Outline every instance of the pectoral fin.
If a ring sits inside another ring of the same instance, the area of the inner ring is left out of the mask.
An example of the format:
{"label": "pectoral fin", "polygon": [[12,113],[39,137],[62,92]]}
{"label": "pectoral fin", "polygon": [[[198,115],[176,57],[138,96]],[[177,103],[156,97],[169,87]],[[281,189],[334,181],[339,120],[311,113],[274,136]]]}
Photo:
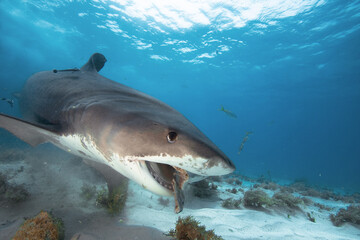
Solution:
{"label": "pectoral fin", "polygon": [[51,139],[55,139],[58,135],[54,132],[41,126],[13,117],[2,114],[0,114],[0,127],[5,129],[13,134],[17,137],[24,141],[32,146],[35,146],[46,142],[50,142]]}

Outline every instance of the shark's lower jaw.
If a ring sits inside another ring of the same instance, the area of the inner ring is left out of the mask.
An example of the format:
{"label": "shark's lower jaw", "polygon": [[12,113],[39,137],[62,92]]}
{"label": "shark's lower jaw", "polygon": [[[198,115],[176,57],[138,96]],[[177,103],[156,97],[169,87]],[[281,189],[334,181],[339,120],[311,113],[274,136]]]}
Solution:
{"label": "shark's lower jaw", "polygon": [[189,177],[188,173],[183,169],[174,166],[174,167],[166,164],[150,162],[146,161],[145,163],[147,168],[149,172],[153,178],[157,183],[168,191],[171,192],[174,197],[175,203],[175,212],[178,213],[182,211],[184,205],[185,197],[183,190],[184,183],[188,181]]}
{"label": "shark's lower jaw", "polygon": [[169,165],[165,164],[157,163],[146,161],[146,165],[149,171],[152,176],[160,185],[169,190],[173,193],[174,189],[172,182],[174,178],[174,175],[176,171],[175,168]]}

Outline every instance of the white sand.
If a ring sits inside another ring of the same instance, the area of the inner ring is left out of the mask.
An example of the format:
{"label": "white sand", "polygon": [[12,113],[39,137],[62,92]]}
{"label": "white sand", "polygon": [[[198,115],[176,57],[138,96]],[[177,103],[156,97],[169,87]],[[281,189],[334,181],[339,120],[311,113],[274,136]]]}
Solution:
{"label": "white sand", "polygon": [[[323,210],[313,206],[302,206],[303,212],[298,212],[288,219],[287,213],[272,210],[267,212],[248,209],[243,207],[239,210],[229,210],[221,207],[222,200],[231,197],[237,199],[243,196],[241,192],[234,194],[224,191],[235,186],[227,183],[218,183],[218,199],[211,200],[196,198],[187,190],[186,195],[185,209],[179,214],[174,213],[174,199],[169,197],[169,203],[167,207],[162,206],[158,201],[159,197],[145,190],[133,182],[130,182],[128,198],[125,209],[125,213],[121,219],[112,217],[113,225],[109,224],[109,219],[104,224],[96,223],[99,228],[95,230],[100,234],[115,229],[114,236],[118,236],[121,231],[124,238],[124,231],[133,232],[131,236],[135,236],[137,232],[145,229],[134,229],[126,228],[126,225],[136,225],[156,228],[163,232],[167,232],[174,227],[179,216],[183,217],[191,215],[209,229],[214,229],[216,234],[227,240],[244,239],[326,239],[360,239],[360,228],[347,224],[340,227],[334,227],[329,219],[329,213],[336,213],[338,209],[349,205],[340,202],[311,198],[315,202],[334,208],[331,212]],[[87,219],[106,219],[102,214],[92,215],[91,214],[104,212],[92,204],[84,205],[83,200],[79,197],[80,189],[83,183],[95,185],[99,188],[105,185],[104,181],[87,166],[75,160],[71,160],[72,156],[47,145],[24,152],[26,160],[7,161],[3,162],[1,168],[2,172],[9,173],[13,182],[26,183],[32,195],[32,199],[22,205],[22,209],[17,215],[11,210],[2,209],[4,213],[0,218],[1,222],[18,218],[22,221],[23,216],[32,216],[42,209],[53,209],[61,215],[66,216],[67,224],[67,238],[71,237],[75,231],[91,232],[84,227],[92,228],[91,222],[86,223]],[[316,219],[316,223],[309,221],[305,212],[311,212]],[[248,190],[252,183],[244,182],[242,188]],[[68,215],[77,208],[81,212],[68,217]],[[22,165],[24,169],[22,173],[15,174]],[[33,212],[26,208],[27,204],[33,208]],[[114,239],[111,237],[107,238],[103,235],[103,239]],[[265,190],[271,196],[273,192]],[[12,236],[15,232],[10,232],[8,236]],[[122,228],[118,230],[120,222]],[[79,220],[84,223],[79,225]],[[5,230],[0,231],[0,236]]]}
{"label": "white sand", "polygon": [[[143,189],[134,183],[130,183],[129,190],[129,196],[126,209],[126,223],[129,224],[153,227],[165,232],[174,227],[179,216],[183,217],[191,215],[208,229],[214,229],[216,234],[222,236],[225,240],[246,239],[331,239],[337,240],[342,239],[360,239],[360,229],[347,223],[341,227],[334,227],[329,218],[329,214],[334,213],[341,207],[346,207],[347,205],[339,202],[329,201],[313,198],[311,200],[336,208],[331,212],[320,210],[315,206],[310,207],[302,206],[304,212],[311,212],[316,219],[315,223],[309,221],[305,213],[299,212],[289,218],[286,213],[284,213],[272,210],[268,212],[247,209],[243,207],[239,210],[232,210],[221,208],[221,199],[215,202],[211,202],[197,198],[192,198],[186,203],[183,212],[179,214],[174,214],[174,201],[170,198],[169,207],[164,207],[158,203],[158,197]],[[230,185],[222,182],[218,189],[220,198],[225,199],[231,197],[237,199],[242,196],[242,193],[232,194],[225,191]],[[211,209],[206,206],[212,205]]]}

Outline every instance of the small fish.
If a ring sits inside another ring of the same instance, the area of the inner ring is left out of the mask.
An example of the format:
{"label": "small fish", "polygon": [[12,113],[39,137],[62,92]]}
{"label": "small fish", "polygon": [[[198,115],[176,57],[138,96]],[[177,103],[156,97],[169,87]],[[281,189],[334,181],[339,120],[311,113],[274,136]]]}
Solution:
{"label": "small fish", "polygon": [[0,98],[0,100],[6,101],[6,102],[10,104],[11,108],[13,108],[14,104],[14,100],[12,99],[4,98]]}
{"label": "small fish", "polygon": [[250,131],[246,132],[246,133],[239,148],[239,149],[238,153],[239,155],[242,150],[246,141],[248,140],[249,136],[249,135],[253,133],[252,131]]}
{"label": "small fish", "polygon": [[218,110],[223,112],[229,116],[230,117],[237,118],[237,115],[232,112],[231,111],[226,109],[225,109],[222,105],[220,109],[218,109]]}

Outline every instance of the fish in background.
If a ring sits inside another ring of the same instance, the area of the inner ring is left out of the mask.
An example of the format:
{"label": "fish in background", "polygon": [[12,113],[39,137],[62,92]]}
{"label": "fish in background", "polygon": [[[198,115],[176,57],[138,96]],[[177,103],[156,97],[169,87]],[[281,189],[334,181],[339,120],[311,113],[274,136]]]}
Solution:
{"label": "fish in background", "polygon": [[0,100],[7,102],[11,107],[12,109],[14,106],[14,100],[13,99],[5,98],[0,98]]}
{"label": "fish in background", "polygon": [[239,148],[238,154],[240,154],[240,153],[244,147],[245,142],[248,140],[249,136],[249,135],[253,133],[252,131],[250,131],[246,132],[246,133]]}
{"label": "fish in background", "polygon": [[237,118],[237,115],[231,111],[227,109],[224,108],[224,106],[221,106],[220,110],[219,108],[218,111],[222,111],[223,112],[228,116],[233,118]]}

